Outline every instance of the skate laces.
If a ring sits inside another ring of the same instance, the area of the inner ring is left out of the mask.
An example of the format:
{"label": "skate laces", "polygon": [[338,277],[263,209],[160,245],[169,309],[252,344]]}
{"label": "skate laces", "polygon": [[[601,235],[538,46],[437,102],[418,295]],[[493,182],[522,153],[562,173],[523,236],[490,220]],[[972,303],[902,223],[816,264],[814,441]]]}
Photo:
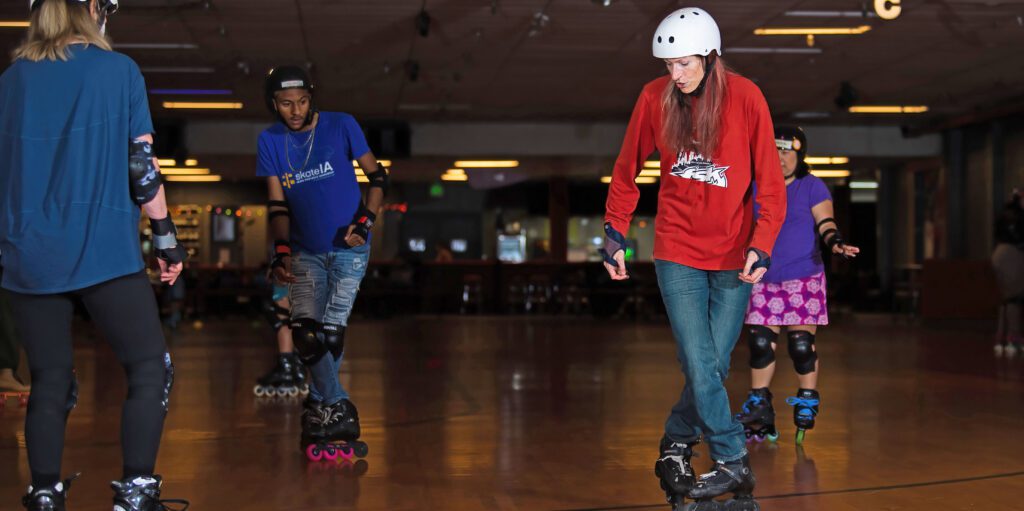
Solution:
{"label": "skate laces", "polygon": [[745,413],[751,413],[751,407],[760,405],[761,403],[766,401],[764,398],[756,394],[751,393],[748,397],[747,401],[743,404],[742,408]]}
{"label": "skate laces", "polygon": [[786,399],[786,403],[791,406],[798,406],[807,408],[811,408],[819,405],[820,401],[819,399],[809,398],[791,397]]}

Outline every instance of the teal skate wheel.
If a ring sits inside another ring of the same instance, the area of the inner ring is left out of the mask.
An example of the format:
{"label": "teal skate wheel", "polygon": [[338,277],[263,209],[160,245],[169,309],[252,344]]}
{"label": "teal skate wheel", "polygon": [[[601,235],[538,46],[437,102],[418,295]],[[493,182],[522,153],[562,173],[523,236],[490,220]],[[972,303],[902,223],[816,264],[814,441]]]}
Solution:
{"label": "teal skate wheel", "polygon": [[768,434],[767,437],[770,442],[775,443],[776,443],[779,437],[779,435],[776,431],[776,433]]}

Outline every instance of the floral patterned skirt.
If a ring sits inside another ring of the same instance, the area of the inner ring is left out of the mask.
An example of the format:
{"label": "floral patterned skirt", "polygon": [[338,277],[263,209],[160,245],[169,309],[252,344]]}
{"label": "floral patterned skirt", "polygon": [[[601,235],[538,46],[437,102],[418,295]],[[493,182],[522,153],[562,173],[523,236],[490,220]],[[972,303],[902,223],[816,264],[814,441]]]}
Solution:
{"label": "floral patterned skirt", "polygon": [[773,326],[810,325],[827,325],[828,321],[825,274],[823,272],[805,278],[789,280],[779,283],[759,283],[754,285],[745,320],[745,324]]}

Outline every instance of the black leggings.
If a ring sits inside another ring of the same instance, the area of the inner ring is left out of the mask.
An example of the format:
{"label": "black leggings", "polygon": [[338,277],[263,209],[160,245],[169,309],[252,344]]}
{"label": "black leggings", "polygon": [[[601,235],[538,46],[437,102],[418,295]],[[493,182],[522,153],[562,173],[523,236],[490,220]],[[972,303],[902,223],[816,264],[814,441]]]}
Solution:
{"label": "black leggings", "polygon": [[73,368],[73,351],[71,329],[74,298],[81,298],[94,322],[112,347],[127,375],[128,390],[122,411],[121,436],[124,478],[152,475],[162,432],[172,372],[161,327],[154,293],[145,274],[141,272],[68,293],[41,295],[24,294],[7,291],[19,338],[25,349],[32,376],[32,388],[26,417],[25,434],[33,486],[39,487],[51,486],[59,481],[67,417],[77,400],[77,384]]}

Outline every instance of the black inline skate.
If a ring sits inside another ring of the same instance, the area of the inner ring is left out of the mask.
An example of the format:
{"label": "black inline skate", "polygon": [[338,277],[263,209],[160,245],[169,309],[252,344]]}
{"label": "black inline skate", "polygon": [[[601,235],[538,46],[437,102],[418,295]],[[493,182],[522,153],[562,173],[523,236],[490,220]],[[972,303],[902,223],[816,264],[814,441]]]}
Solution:
{"label": "black inline skate", "polygon": [[[160,499],[162,480],[160,476],[155,475],[148,477],[138,477],[111,482],[111,486],[115,493],[113,501],[114,505],[114,511],[187,511],[189,504],[188,500],[174,499]],[[168,507],[170,503],[180,507]]]}
{"label": "black inline skate", "polygon": [[796,396],[787,399],[787,404],[794,406],[794,422],[798,429],[796,435],[796,445],[802,445],[807,430],[813,429],[816,417],[819,411],[820,396],[817,390],[800,388]]}
{"label": "black inline skate", "polygon": [[308,386],[303,366],[300,362],[297,355],[293,353],[281,353],[278,358],[278,362],[272,370],[258,379],[253,391],[257,397],[296,397],[308,393]]}
{"label": "black inline skate", "polygon": [[22,503],[27,511],[66,511],[66,503],[68,496],[68,492],[71,482],[81,474],[75,474],[69,478],[50,487],[39,488],[29,487],[27,493],[22,499]]}
{"label": "black inline skate", "polygon": [[[361,433],[357,409],[349,399],[344,399],[332,405],[321,405],[316,408],[318,415],[311,410],[304,411],[302,445],[307,458],[312,461],[328,460],[333,461],[339,458],[351,461],[354,457],[363,458],[368,454],[368,444],[358,440]],[[309,424],[307,429],[307,419]]]}
{"label": "black inline skate", "polygon": [[[729,462],[716,462],[711,472],[700,476],[688,496],[696,501],[687,505],[682,511],[760,511],[759,503],[752,497],[756,482],[749,463],[749,457],[745,455],[742,459]],[[732,492],[734,498],[720,503],[713,498]]]}
{"label": "black inline skate", "polygon": [[775,425],[775,413],[772,403],[773,396],[769,389],[765,388],[753,389],[749,392],[747,399],[744,403],[740,412],[736,414],[736,419],[743,424],[747,442],[761,442],[766,438],[772,442],[777,441],[779,435]]}
{"label": "black inline skate", "polygon": [[660,445],[660,456],[655,465],[655,475],[659,478],[661,487],[665,491],[667,501],[673,506],[673,510],[683,510],[685,497],[694,486],[696,477],[691,464],[691,459],[694,455],[693,448],[700,440],[687,443],[674,441],[666,435],[662,439]]}

